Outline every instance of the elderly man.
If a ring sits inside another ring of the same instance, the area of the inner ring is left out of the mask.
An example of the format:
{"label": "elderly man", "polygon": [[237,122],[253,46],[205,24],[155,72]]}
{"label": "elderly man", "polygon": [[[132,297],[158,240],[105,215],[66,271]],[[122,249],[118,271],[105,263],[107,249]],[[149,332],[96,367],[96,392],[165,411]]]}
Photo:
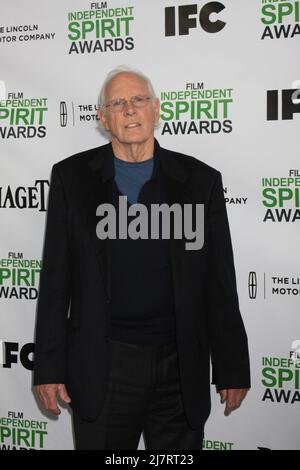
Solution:
{"label": "elderly man", "polygon": [[[143,431],[146,449],[201,449],[205,423],[210,413],[210,357],[212,364],[212,380],[226,405],[225,415],[239,407],[250,386],[249,358],[246,332],[240,315],[231,242],[220,172],[195,158],[162,148],[154,137],[154,129],[160,114],[160,105],[149,79],[139,72],[120,67],[109,74],[102,88],[98,116],[111,138],[111,143],[71,156],[55,164],[52,170],[37,317],[34,385],[44,408],[58,416],[58,397],[72,408],[76,449],[136,449]],[[121,198],[127,206],[130,222],[137,203],[149,209],[154,205],[204,205],[204,243],[201,249],[186,249],[185,237],[166,236],[146,237],[115,236],[110,229],[99,234],[99,214],[113,207],[119,215]]]}

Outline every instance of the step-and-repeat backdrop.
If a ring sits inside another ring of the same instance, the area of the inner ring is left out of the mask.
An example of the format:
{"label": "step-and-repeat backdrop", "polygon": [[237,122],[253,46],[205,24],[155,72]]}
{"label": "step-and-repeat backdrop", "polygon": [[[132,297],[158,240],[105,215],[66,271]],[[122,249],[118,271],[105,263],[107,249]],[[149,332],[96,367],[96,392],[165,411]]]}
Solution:
{"label": "step-and-repeat backdrop", "polygon": [[[74,0],[44,2],[11,0],[1,2],[0,33],[0,139],[1,150],[0,189],[0,449],[74,449],[70,412],[65,407],[58,420],[41,410],[32,391],[32,374],[34,359],[34,332],[50,173],[53,164],[70,155],[106,143],[107,139],[100,130],[96,115],[96,105],[102,82],[110,70],[122,64],[138,69],[150,77],[161,103],[161,119],[155,135],[162,146],[194,156],[221,171],[233,243],[240,307],[248,334],[252,371],[252,388],[240,409],[226,418],[219,397],[212,385],[212,408],[202,445],[206,449],[299,449],[300,363],[300,268],[299,264],[300,174],[299,144],[300,98],[299,44],[300,38],[300,2],[296,0],[223,0],[219,1],[155,0],[113,0],[102,2]],[[142,434],[138,449],[145,448]]]}

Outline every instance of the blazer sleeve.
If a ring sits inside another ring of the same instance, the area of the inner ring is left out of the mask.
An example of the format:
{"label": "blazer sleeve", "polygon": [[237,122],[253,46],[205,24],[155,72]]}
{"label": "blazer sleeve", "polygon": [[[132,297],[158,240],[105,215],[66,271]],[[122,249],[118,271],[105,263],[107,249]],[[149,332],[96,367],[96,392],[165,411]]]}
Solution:
{"label": "blazer sleeve", "polygon": [[62,181],[57,164],[52,167],[48,201],[47,217],[39,289],[37,308],[34,362],[34,385],[54,383],[65,383],[66,343],[66,334],[68,318],[68,311],[70,296],[71,272],[71,259],[67,226],[68,209]]}
{"label": "blazer sleeve", "polygon": [[217,390],[233,388],[250,388],[250,366],[247,336],[239,308],[234,261],[232,246],[221,173],[218,171],[211,192],[208,208],[207,219],[208,226],[206,232],[208,237],[206,286],[204,291],[210,342],[210,347],[212,367],[212,383],[216,384]]}

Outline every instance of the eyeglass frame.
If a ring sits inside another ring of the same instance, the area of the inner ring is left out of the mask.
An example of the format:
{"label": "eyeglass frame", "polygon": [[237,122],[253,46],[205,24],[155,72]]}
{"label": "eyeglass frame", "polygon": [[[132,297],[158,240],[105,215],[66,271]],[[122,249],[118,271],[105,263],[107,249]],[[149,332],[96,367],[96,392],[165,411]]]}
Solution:
{"label": "eyeglass frame", "polygon": [[[113,105],[114,104],[110,104],[104,105],[106,104],[101,105],[100,108],[111,108],[111,111],[115,113],[123,111],[128,102],[131,102],[132,106],[137,108],[146,106],[147,103],[153,99],[155,98],[153,97],[144,97],[140,95],[134,95],[136,96],[132,96],[129,100],[127,100],[123,98],[116,98],[115,100],[111,100],[112,102],[114,101],[118,101],[118,100],[122,101],[122,108],[118,110],[114,110]],[[143,105],[141,106],[135,104],[132,100],[137,97],[143,99]]]}

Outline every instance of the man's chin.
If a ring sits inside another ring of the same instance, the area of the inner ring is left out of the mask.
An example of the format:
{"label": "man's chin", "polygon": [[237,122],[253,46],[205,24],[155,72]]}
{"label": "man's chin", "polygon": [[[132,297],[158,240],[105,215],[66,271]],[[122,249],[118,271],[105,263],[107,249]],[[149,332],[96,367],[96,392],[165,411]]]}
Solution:
{"label": "man's chin", "polygon": [[133,136],[125,136],[120,139],[116,139],[119,144],[123,145],[138,144],[142,144],[146,143],[149,139],[149,137],[146,138],[141,136],[135,136],[131,135]]}

